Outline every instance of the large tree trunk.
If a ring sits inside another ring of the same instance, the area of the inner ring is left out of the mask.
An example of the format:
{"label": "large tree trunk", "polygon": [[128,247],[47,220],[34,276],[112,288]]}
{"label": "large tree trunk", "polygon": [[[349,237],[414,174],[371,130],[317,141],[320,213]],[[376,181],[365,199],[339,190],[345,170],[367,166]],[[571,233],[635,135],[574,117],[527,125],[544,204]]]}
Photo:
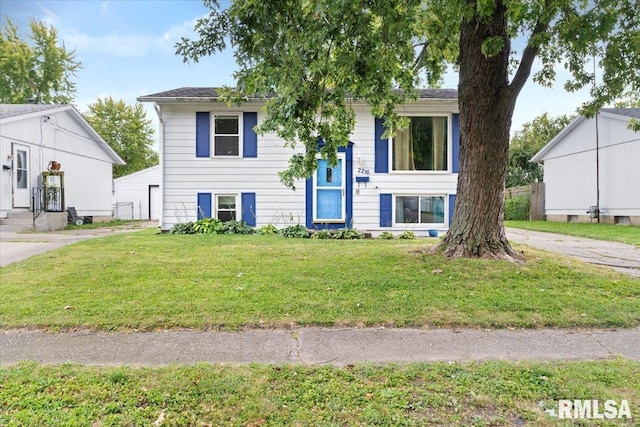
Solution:
{"label": "large tree trunk", "polygon": [[[492,16],[483,18],[474,17],[463,21],[461,31],[459,64],[460,68],[459,91],[460,133],[461,142],[460,165],[455,212],[451,226],[441,246],[448,257],[475,257],[505,259],[519,258],[507,241],[503,224],[504,212],[504,187],[508,157],[510,127],[516,96],[510,92],[508,71],[510,47],[504,5],[499,1]],[[502,37],[505,42],[503,50],[495,55],[486,58],[481,51],[483,41],[491,37]]]}

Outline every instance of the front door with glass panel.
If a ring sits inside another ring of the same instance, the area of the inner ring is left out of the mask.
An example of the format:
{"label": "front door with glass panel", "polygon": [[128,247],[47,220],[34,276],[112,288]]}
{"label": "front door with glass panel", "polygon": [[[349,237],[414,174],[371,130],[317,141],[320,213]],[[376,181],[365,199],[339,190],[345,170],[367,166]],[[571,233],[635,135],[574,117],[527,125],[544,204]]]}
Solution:
{"label": "front door with glass panel", "polygon": [[320,223],[345,222],[346,218],[345,187],[345,173],[344,169],[345,161],[344,154],[339,153],[337,165],[331,166],[327,159],[318,159],[318,167],[314,177],[314,222]]}
{"label": "front door with glass panel", "polygon": [[29,164],[29,147],[17,144],[13,144],[13,177],[12,181],[13,199],[13,208],[30,208],[30,197],[29,174],[30,169]]}

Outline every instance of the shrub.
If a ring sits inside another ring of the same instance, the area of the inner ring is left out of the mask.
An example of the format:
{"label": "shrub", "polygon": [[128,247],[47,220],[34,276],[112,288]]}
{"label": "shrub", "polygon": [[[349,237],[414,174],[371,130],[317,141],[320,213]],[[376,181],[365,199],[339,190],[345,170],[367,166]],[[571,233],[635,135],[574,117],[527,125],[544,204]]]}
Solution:
{"label": "shrub", "polygon": [[306,227],[301,224],[295,224],[297,225],[292,225],[284,228],[280,230],[280,234],[284,237],[291,238],[306,238],[311,237]]}
{"label": "shrub", "polygon": [[278,234],[279,231],[277,227],[270,223],[261,227],[258,231],[259,234],[264,235]]}
{"label": "shrub", "polygon": [[222,229],[225,234],[241,234],[243,235],[252,234],[256,231],[254,229],[243,221],[231,220],[224,223]]}
{"label": "shrub", "polygon": [[194,227],[195,233],[208,234],[216,234],[223,233],[225,226],[223,222],[215,218],[202,218],[194,223]]}
{"label": "shrub", "polygon": [[529,220],[530,214],[530,200],[526,197],[522,195],[519,195],[513,198],[505,200],[505,220]]}
{"label": "shrub", "polygon": [[364,239],[365,235],[352,228],[342,228],[337,230],[333,236],[334,239]]}
{"label": "shrub", "polygon": [[416,238],[416,236],[414,232],[407,230],[398,235],[399,239],[411,240]]}
{"label": "shrub", "polygon": [[186,223],[180,223],[176,224],[171,228],[170,233],[171,234],[195,234],[194,222],[188,222]]}
{"label": "shrub", "polygon": [[383,231],[378,237],[378,239],[391,240],[395,238],[393,234],[392,233],[388,231]]}
{"label": "shrub", "polygon": [[313,233],[311,237],[315,239],[328,239],[332,238],[332,234],[330,230],[326,229],[322,229]]}

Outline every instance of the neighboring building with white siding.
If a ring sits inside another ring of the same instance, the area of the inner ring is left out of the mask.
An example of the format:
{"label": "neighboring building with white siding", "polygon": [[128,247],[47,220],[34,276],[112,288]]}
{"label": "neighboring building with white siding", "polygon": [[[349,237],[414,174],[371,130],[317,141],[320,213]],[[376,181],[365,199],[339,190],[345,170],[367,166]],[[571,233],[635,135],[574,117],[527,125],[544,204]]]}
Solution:
{"label": "neighboring building with white siding", "polygon": [[[64,190],[51,193],[56,202],[56,211],[64,211],[68,207],[75,207],[79,216],[91,216],[97,220],[111,218],[112,214],[112,166],[125,163],[96,132],[76,109],[70,105],[19,104],[15,105],[1,104],[0,109],[0,162],[2,169],[0,173],[0,217],[12,216],[21,212],[27,213],[33,209],[33,190],[43,187],[43,179],[48,179],[49,188],[58,189],[63,185]],[[60,170],[47,176],[50,162],[58,162]]]}
{"label": "neighboring building with white siding", "polygon": [[546,219],[553,221],[576,221],[587,222],[592,220],[587,212],[591,206],[598,206],[598,185],[599,187],[600,222],[640,225],[640,133],[629,128],[629,122],[634,119],[640,120],[640,108],[606,108],[601,110],[597,117],[589,119],[581,116],[574,120],[534,156],[531,161],[544,164],[545,202]]}
{"label": "neighboring building with white siding", "polygon": [[147,220],[160,220],[161,201],[160,192],[160,167],[157,165],[131,174],[114,179],[114,216],[118,219]]}
{"label": "neighboring building with white siding", "polygon": [[411,117],[411,128],[390,140],[380,138],[384,131],[382,120],[374,117],[366,105],[355,105],[357,119],[349,146],[340,149],[338,166],[331,167],[321,159],[318,170],[312,178],[295,182],[296,191],[289,189],[280,182],[278,172],[287,169],[289,159],[297,150],[284,147],[284,141],[274,134],[256,135],[252,128],[264,119],[263,100],[249,99],[240,107],[230,107],[219,100],[216,88],[181,88],[137,98],[142,102],[153,102],[160,119],[160,188],[162,199],[160,223],[162,230],[169,230],[174,224],[209,217],[242,219],[252,226],[260,226],[271,223],[279,227],[299,223],[311,228],[335,228],[348,226],[373,232],[414,230],[417,234],[425,234],[430,229],[446,230],[450,223],[455,203],[458,167],[459,137],[457,91],[444,89],[422,90],[416,102],[399,108],[399,114]]}

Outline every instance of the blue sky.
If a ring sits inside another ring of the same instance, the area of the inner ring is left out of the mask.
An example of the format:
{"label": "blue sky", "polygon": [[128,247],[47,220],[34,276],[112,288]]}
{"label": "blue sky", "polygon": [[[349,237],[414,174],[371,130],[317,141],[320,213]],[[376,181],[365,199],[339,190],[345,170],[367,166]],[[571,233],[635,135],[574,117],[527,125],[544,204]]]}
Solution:
{"label": "blue sky", "polygon": [[[69,50],[76,49],[76,59],[83,64],[75,80],[77,87],[75,106],[82,112],[99,97],[111,96],[115,99],[122,99],[129,104],[135,103],[136,97],[185,86],[212,86],[233,85],[233,72],[236,66],[232,53],[228,52],[203,59],[197,64],[186,64],[175,53],[174,44],[183,36],[192,37],[194,22],[208,13],[201,0],[114,0],[110,1],[76,0],[0,0],[0,15],[6,16],[16,24],[24,38],[29,31],[29,22],[31,18],[53,25],[58,31],[59,38]],[[561,87],[568,74],[558,68],[558,82],[555,88],[543,88],[529,81],[520,95],[513,118],[512,132],[545,112],[553,115],[572,114],[589,95],[586,91],[568,94]],[[457,87],[457,75],[451,73],[446,77],[444,87]],[[152,106],[146,105],[149,117],[157,122]]]}

